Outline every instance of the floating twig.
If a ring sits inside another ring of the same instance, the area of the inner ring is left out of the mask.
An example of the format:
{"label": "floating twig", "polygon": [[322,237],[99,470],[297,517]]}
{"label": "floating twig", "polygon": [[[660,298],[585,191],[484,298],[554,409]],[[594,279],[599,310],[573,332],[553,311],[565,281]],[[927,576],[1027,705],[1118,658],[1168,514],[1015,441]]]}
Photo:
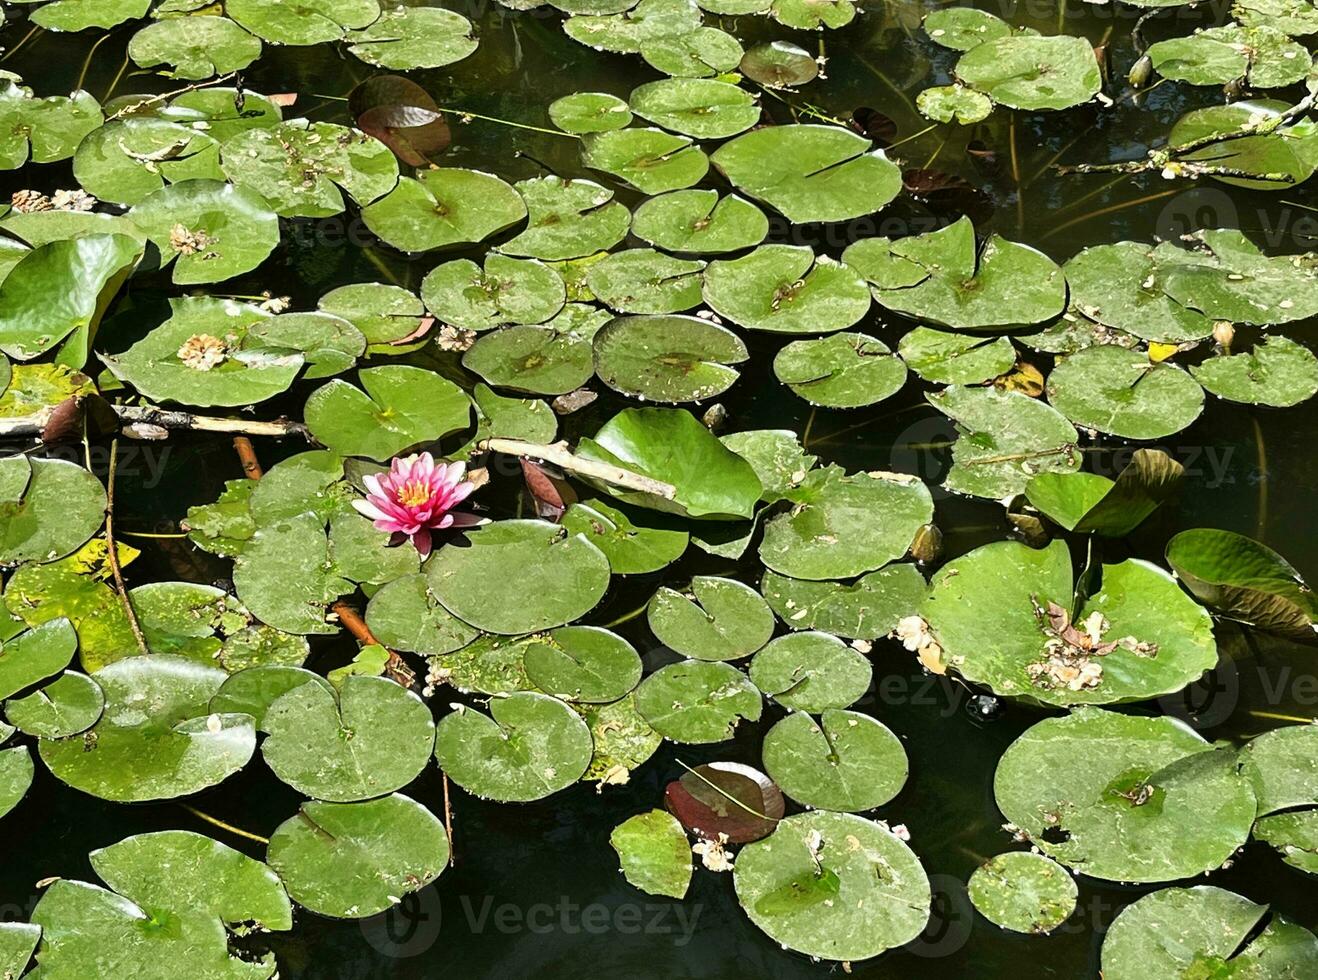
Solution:
{"label": "floating twig", "polygon": [[118,556],[113,527],[118,441],[117,436],[111,442],[107,479],[107,500],[105,526],[105,537],[108,554],[108,561],[119,597],[140,652],[144,655],[151,654],[146,639],[125,584]]}
{"label": "floating twig", "polygon": [[555,464],[565,470],[583,476],[595,478],[619,487],[655,495],[671,501],[677,495],[675,486],[620,467],[583,458],[572,453],[565,442],[541,444],[506,438],[488,438],[477,443],[478,450],[536,459]]}

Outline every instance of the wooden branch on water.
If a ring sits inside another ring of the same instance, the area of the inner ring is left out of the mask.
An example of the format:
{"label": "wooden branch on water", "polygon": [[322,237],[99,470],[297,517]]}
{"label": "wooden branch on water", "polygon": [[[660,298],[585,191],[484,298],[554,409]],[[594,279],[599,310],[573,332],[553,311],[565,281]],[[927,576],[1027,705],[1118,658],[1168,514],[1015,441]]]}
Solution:
{"label": "wooden branch on water", "polygon": [[488,438],[480,441],[476,447],[480,450],[536,459],[555,464],[565,470],[583,476],[592,477],[619,487],[655,495],[670,500],[675,498],[676,486],[653,479],[623,468],[582,458],[572,453],[564,442],[541,444],[506,438]]}
{"label": "wooden branch on water", "polygon": [[[139,428],[156,427],[166,430],[181,430],[236,434],[248,436],[284,437],[299,436],[309,441],[314,441],[304,424],[284,419],[268,421],[203,416],[187,412],[144,406],[110,405],[122,424]],[[53,407],[31,415],[0,419],[0,438],[17,437],[40,437],[57,409]]]}

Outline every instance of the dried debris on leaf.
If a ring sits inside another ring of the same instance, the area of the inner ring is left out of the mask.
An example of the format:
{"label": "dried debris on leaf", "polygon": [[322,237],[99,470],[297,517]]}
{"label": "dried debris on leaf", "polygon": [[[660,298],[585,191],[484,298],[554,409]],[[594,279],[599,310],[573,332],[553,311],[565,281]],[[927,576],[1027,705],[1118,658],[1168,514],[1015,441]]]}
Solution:
{"label": "dried debris on leaf", "polygon": [[1128,636],[1113,640],[1105,640],[1104,635],[1111,626],[1101,612],[1095,610],[1079,625],[1072,623],[1069,611],[1049,600],[1046,610],[1032,599],[1036,615],[1046,637],[1042,659],[1026,666],[1027,673],[1037,687],[1048,689],[1065,688],[1072,691],[1095,689],[1103,682],[1103,668],[1099,660],[1120,647],[1142,656],[1153,657],[1157,655],[1157,645]]}

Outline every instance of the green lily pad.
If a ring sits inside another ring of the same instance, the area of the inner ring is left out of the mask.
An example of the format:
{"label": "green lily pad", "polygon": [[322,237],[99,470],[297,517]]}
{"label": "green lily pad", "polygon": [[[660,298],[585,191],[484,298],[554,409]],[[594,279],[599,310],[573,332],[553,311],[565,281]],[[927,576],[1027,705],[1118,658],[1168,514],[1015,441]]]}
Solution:
{"label": "green lily pad", "polygon": [[560,524],[575,534],[580,534],[601,550],[609,561],[612,574],[620,575],[644,574],[660,570],[680,558],[687,548],[689,537],[687,531],[646,524],[639,515],[623,511],[599,498],[572,504],[563,515]]}
{"label": "green lily pad", "polygon": [[651,128],[629,128],[615,131],[589,134],[582,137],[582,161],[585,166],[620,178],[646,195],[654,195],[692,186],[703,178],[708,170],[709,158],[689,137],[675,135]]}
{"label": "green lily pad", "polygon": [[248,668],[230,675],[210,699],[211,712],[246,714],[252,716],[258,730],[263,730],[264,719],[271,705],[285,693],[305,685],[316,685],[332,695],[333,687],[325,678],[301,667],[286,665],[265,665]]}
{"label": "green lily pad", "polygon": [[1251,27],[1229,24],[1197,31],[1192,35],[1160,41],[1150,46],[1145,54],[1152,60],[1153,69],[1163,77],[1196,85],[1223,86],[1242,79],[1253,89],[1281,87],[1302,81],[1313,65],[1308,51],[1281,31],[1265,25]]}
{"label": "green lily pad", "polygon": [[45,739],[67,738],[81,733],[92,727],[102,716],[105,703],[104,695],[99,685],[86,675],[72,671],[67,671],[56,679],[25,698],[6,701],[4,706],[6,719],[15,727],[26,734]]}
{"label": "green lily pad", "polygon": [[321,685],[308,683],[292,689],[268,705],[261,726],[268,735],[262,746],[263,757],[277,777],[307,796],[332,802],[351,802],[385,795],[405,786],[421,773],[430,757],[434,742],[434,725],[428,708],[417,695],[382,677],[349,676],[344,679],[337,697]]}
{"label": "green lily pad", "polygon": [[769,88],[789,88],[806,84],[819,76],[820,64],[809,52],[797,45],[784,41],[774,41],[759,44],[749,49],[741,59],[739,67],[742,74]]}
{"label": "green lily pad", "polygon": [[763,705],[761,694],[743,673],[727,663],[693,660],[686,660],[661,668],[644,679],[635,691],[637,711],[656,731],[674,742],[692,744],[720,742],[732,738],[741,719],[754,722],[760,717]]}
{"label": "green lily pad", "polygon": [[768,219],[759,208],[734,193],[720,198],[717,191],[692,189],[677,191],[647,199],[636,210],[632,218],[632,234],[667,251],[703,254],[737,251],[759,245],[768,234]]}
{"label": "green lily pad", "polygon": [[365,337],[369,346],[369,353],[380,354],[395,352],[402,353],[411,348],[397,343],[415,336],[422,325],[425,314],[424,306],[418,296],[410,291],[388,283],[358,283],[338,287],[323,295],[318,302],[318,310],[352,323]]}
{"label": "green lily pad", "polygon": [[628,882],[648,894],[666,896],[678,899],[685,897],[692,873],[691,851],[686,834],[677,818],[663,810],[654,809],[631,817],[612,830],[609,841],[619,857],[622,871]]}
{"label": "green lily pad", "polygon": [[845,26],[852,21],[856,13],[856,5],[850,0],[773,0],[771,10],[772,18],[785,26],[801,30],[819,30],[826,27],[834,29]]}
{"label": "green lily pad", "polygon": [[1145,354],[1112,345],[1104,345],[1081,350],[1061,360],[1048,377],[1046,389],[1049,402],[1076,425],[1128,439],[1147,440],[1163,438],[1192,425],[1203,409],[1204,391],[1186,371],[1170,363],[1152,363]]}
{"label": "green lily pad", "polygon": [[1148,340],[1171,343],[1202,339],[1212,334],[1213,321],[1197,310],[1180,304],[1165,293],[1165,281],[1178,256],[1135,242],[1119,242],[1085,249],[1068,261],[1063,270],[1072,293],[1071,302],[1084,315],[1104,325]]}
{"label": "green lily pad", "polygon": [[68,96],[36,97],[30,89],[11,81],[0,81],[0,169],[15,170],[28,163],[48,163],[66,159],[73,155],[82,139],[102,125],[103,118],[100,104],[87,92],[80,90]]}
{"label": "green lily pad", "polygon": [[304,353],[307,369],[303,376],[307,380],[328,377],[350,369],[367,350],[367,340],[358,328],[346,319],[322,312],[284,313],[260,319],[251,325],[250,335],[267,349]]}
{"label": "green lily pad", "polygon": [[147,195],[133,207],[128,216],[160,249],[163,264],[173,263],[173,282],[184,285],[222,281],[252,270],[261,264],[279,243],[278,219],[263,196],[249,188],[206,179],[176,182]]}
{"label": "green lily pad", "polygon": [[578,135],[595,132],[604,132],[624,128],[632,122],[632,113],[626,101],[609,94],[580,92],[559,98],[549,105],[548,113],[554,125],[566,132]]}
{"label": "green lily pad", "polygon": [[636,6],[622,12],[599,15],[573,15],[565,21],[563,27],[568,36],[587,46],[600,50],[626,54],[640,53],[644,44],[661,38],[682,36],[700,28],[702,22],[700,10],[692,0],[641,0]]}
{"label": "green lily pad", "polygon": [[1010,371],[1016,361],[1016,351],[1008,337],[992,338],[942,331],[926,327],[917,327],[902,337],[898,347],[899,354],[909,368],[926,381],[952,385],[972,385],[989,380]]}
{"label": "green lily pad", "polygon": [[[926,88],[917,95],[916,104],[919,112],[927,118],[941,123],[955,122],[961,125],[970,125],[984,120],[992,113],[993,103],[988,96],[964,85],[956,84]],[[962,10],[969,12],[969,8],[956,8]]]}
{"label": "green lily pad", "polygon": [[0,751],[0,819],[14,809],[26,794],[31,785],[34,775],[34,766],[27,746],[21,746]]}
{"label": "green lily pad", "polygon": [[630,108],[638,116],[665,129],[698,139],[723,139],[745,131],[756,124],[760,117],[760,108],[751,93],[733,84],[713,79],[695,78],[670,78],[644,84],[633,90],[629,97]]}
{"label": "green lily pad", "polygon": [[1012,26],[1002,19],[988,12],[972,8],[955,7],[934,11],[925,16],[922,26],[931,39],[941,46],[958,51],[967,51],[987,41],[1009,36],[1012,32]]}
{"label": "green lily pad", "polygon": [[930,882],[914,853],[897,836],[879,824],[854,815],[822,811],[785,817],[771,836],[745,846],[738,855],[733,877],[738,900],[753,922],[778,943],[805,954],[833,961],[859,961],[906,943],[920,934],[929,918],[931,899]]}
{"label": "green lily pad", "polygon": [[1219,868],[1247,840],[1254,817],[1254,795],[1248,780],[1237,773],[1233,751],[1218,751],[1187,727],[1168,717],[1143,718],[1083,707],[1064,717],[1046,719],[1032,726],[1009,747],[1000,760],[993,785],[999,807],[1018,832],[1048,856],[1097,879],[1143,883],[1177,880]]}
{"label": "green lily pad", "polygon": [[291,7],[280,0],[226,0],[225,9],[227,14],[252,33],[275,44],[310,45],[341,39],[352,30],[366,28],[382,14],[376,0],[300,0],[297,6]]}
{"label": "green lily pad", "polygon": [[523,634],[568,624],[590,611],[605,594],[611,574],[606,556],[585,537],[541,520],[504,520],[468,532],[433,555],[425,567],[431,591],[446,609],[476,628],[503,635]]}
{"label": "green lily pad", "polygon": [[402,177],[392,191],[362,209],[361,216],[368,229],[390,245],[408,252],[421,252],[464,244],[478,243],[520,222],[527,214],[526,205],[516,190],[498,177],[478,171],[455,168],[420,170],[416,178]]}
{"label": "green lily pad", "polygon": [[421,284],[421,296],[428,309],[441,321],[467,329],[482,331],[511,323],[536,324],[548,320],[562,309],[566,296],[563,280],[552,268],[535,259],[518,259],[492,252],[485,257],[483,269],[469,259],[458,259],[442,264],[429,272]]}
{"label": "green lily pad", "polygon": [[112,120],[89,133],[78,146],[73,159],[73,174],[84,190],[103,201],[132,206],[170,182],[198,179],[224,180],[220,165],[220,141],[210,132],[164,118],[144,116]]}
{"label": "green lily pad", "polygon": [[934,576],[923,614],[943,652],[942,660],[965,678],[1007,696],[1023,696],[1051,705],[1102,704],[1145,700],[1178,691],[1216,665],[1218,657],[1210,615],[1181,591],[1170,574],[1138,558],[1102,566],[1102,583],[1072,613],[1074,589],[1069,551],[1060,540],[1037,552],[1018,542],[1004,541],[987,544],[947,564]]}
{"label": "green lily pad", "polygon": [[586,722],[564,702],[540,693],[520,692],[490,701],[490,716],[465,707],[446,715],[438,724],[435,753],[440,768],[456,783],[476,796],[503,802],[526,802],[544,798],[575,783],[584,774],[592,756],[592,739]]}
{"label": "green lily pad", "polygon": [[808,246],[772,244],[760,246],[744,257],[712,261],[705,271],[704,300],[720,315],[746,328],[789,333],[821,333],[845,329],[862,319],[870,308],[870,297],[864,281],[854,269],[827,256],[816,256]]}
{"label": "green lily pad", "polygon": [[631,771],[637,768],[651,757],[663,741],[662,736],[655,732],[636,710],[634,692],[609,704],[577,704],[572,706],[587,722],[594,744],[594,753],[582,781],[596,781],[598,788],[627,782]]}
{"label": "green lily pad", "polygon": [[689,412],[679,409],[624,409],[607,422],[592,439],[581,439],[577,450],[582,457],[614,465],[673,485],[676,492],[671,499],[640,491],[626,491],[606,484],[604,488],[620,500],[685,516],[729,519],[752,517],[762,489],[751,465],[724,445]]}
{"label": "green lily pad", "polygon": [[1255,825],[1253,836],[1274,848],[1285,863],[1311,874],[1318,874],[1318,808],[1302,811],[1274,814],[1260,819]]}
{"label": "green lily pad", "polygon": [[[65,365],[47,362],[11,365],[5,357],[4,364],[8,371],[7,386],[0,390],[0,418],[11,418],[37,414],[44,410],[53,408],[72,396],[95,394],[96,388],[88,376]],[[1,375],[6,369],[0,369]]]}
{"label": "green lily pad", "polygon": [[697,306],[701,301],[702,272],[706,265],[703,261],[677,258],[649,249],[632,249],[608,255],[590,266],[586,275],[586,285],[602,303],[621,313],[658,314],[679,312]]}
{"label": "green lily pad", "polygon": [[956,329],[986,329],[1045,322],[1060,314],[1066,306],[1066,281],[1059,266],[1034,248],[994,235],[979,247],[973,225],[965,216],[945,229],[901,239],[873,238],[859,241],[845,249],[842,259],[871,284],[875,299],[885,308]]}
{"label": "green lily pad", "polygon": [[1318,629],[1318,602],[1298,572],[1281,556],[1260,542],[1230,531],[1197,527],[1175,535],[1166,546],[1166,558],[1182,583],[1200,600],[1220,614],[1265,629],[1302,640],[1313,640]]}
{"label": "green lily pad", "polygon": [[[1226,168],[1244,176],[1215,176],[1224,184],[1246,188],[1275,191],[1288,189],[1310,178],[1318,164],[1312,132],[1308,128],[1279,124],[1279,117],[1289,111],[1289,103],[1277,100],[1251,100],[1193,110],[1176,121],[1168,135],[1168,147],[1177,151],[1181,160],[1200,163],[1205,166]],[[1265,130],[1257,135],[1240,137],[1239,132],[1246,127],[1262,126]],[[1248,291],[1256,299],[1260,290],[1252,284]]]}
{"label": "green lily pad", "polygon": [[719,438],[723,445],[742,457],[751,465],[762,485],[761,499],[768,503],[784,499],[805,480],[806,475],[818,463],[818,457],[805,452],[796,433],[791,430],[779,430],[762,429],[731,433]]}
{"label": "green lily pad", "polygon": [[1305,401],[1318,392],[1318,358],[1306,347],[1279,334],[1265,337],[1251,352],[1213,358],[1190,368],[1191,374],[1206,390],[1229,401],[1275,407],[1290,407]]}
{"label": "green lily pad", "polygon": [[77,646],[77,634],[68,618],[58,618],[21,633],[5,642],[0,649],[0,699],[7,699],[26,688],[60,673],[71,662]]}
{"label": "green lily pad", "polygon": [[1166,242],[1156,248],[1154,255],[1169,266],[1163,285],[1167,294],[1178,303],[1199,310],[1214,320],[1228,320],[1238,324],[1268,325],[1288,323],[1318,314],[1318,266],[1311,255],[1266,255],[1238,230],[1231,229],[1202,229],[1187,238],[1192,248],[1183,249]]}
{"label": "green lily pad", "polygon": [[615,701],[629,693],[640,680],[642,669],[640,657],[630,643],[618,635],[600,627],[568,626],[532,638],[523,648],[524,667],[529,681],[540,691],[569,702],[607,703]]}
{"label": "green lily pad", "polygon": [[702,26],[688,32],[666,35],[642,40],[639,53],[648,64],[667,75],[682,78],[706,78],[731,72],[738,67],[743,55],[741,43],[732,35],[715,27]]}
{"label": "green lily pad", "polygon": [[59,780],[98,798],[121,802],[138,802],[177,798],[214,786],[248,764],[257,743],[252,717],[244,714],[210,714],[209,701],[227,676],[224,671],[172,656],[158,654],[128,658],[111,664],[93,675],[105,694],[105,712],[99,721],[79,738],[40,741],[41,758]]}
{"label": "green lily pad", "polygon": [[743,134],[721,147],[711,158],[715,167],[740,191],[779,210],[792,223],[845,221],[872,213],[896,197],[901,188],[900,169],[865,138],[840,127],[796,124],[770,127]]}
{"label": "green lily pad", "polygon": [[916,479],[900,479],[892,475],[846,474],[838,467],[832,466],[810,472],[800,486],[786,495],[793,507],[767,520],[758,554],[769,569],[792,578],[815,580],[848,578],[873,571],[905,555],[918,528],[932,520],[933,504],[928,488]]}
{"label": "green lily pad", "polygon": [[765,736],[762,751],[766,771],[788,796],[802,804],[820,810],[859,812],[876,808],[894,799],[906,783],[909,767],[906,753],[899,739],[884,724],[861,712],[826,708],[818,722],[802,711],[794,711],[775,724]]}
{"label": "green lily pad", "polygon": [[1278,916],[1269,918],[1268,908],[1213,885],[1188,888],[1167,888],[1145,896],[1123,909],[1109,927],[1102,946],[1102,975],[1109,980],[1136,980],[1146,976],[1189,977],[1204,969],[1247,976],[1301,977],[1318,968],[1318,940],[1311,932]]}
{"label": "green lily pad", "polygon": [[94,475],[76,464],[60,460],[29,459],[25,456],[11,456],[0,461],[0,514],[4,519],[0,526],[0,561],[15,563],[25,561],[48,562],[74,552],[98,531],[103,522],[106,503],[104,489]]}
{"label": "green lily pad", "polygon": [[317,914],[339,919],[361,919],[391,909],[404,895],[421,890],[437,878],[449,862],[450,845],[442,822],[424,806],[399,793],[376,800],[354,803],[306,802],[271,835],[266,861],[278,874],[294,901]]}
{"label": "green lily pad", "polygon": [[391,649],[413,652],[428,656],[447,654],[462,648],[479,636],[479,632],[448,612],[429,590],[427,577],[423,574],[412,574],[400,577],[386,584],[370,598],[365,617],[368,625],[381,643]]}
{"label": "green lily pad", "polygon": [[1048,37],[1014,34],[982,42],[969,49],[956,64],[954,73],[961,82],[988,95],[995,102],[1012,108],[1028,110],[1059,110],[1089,102],[1101,89],[1102,77],[1092,44],[1087,38],[1067,36]]}
{"label": "green lily pad", "polygon": [[478,48],[471,22],[459,13],[437,8],[400,6],[391,10],[384,10],[376,21],[367,27],[350,32],[345,39],[352,54],[370,64],[384,68],[403,71],[420,68],[440,68],[464,59]]}
{"label": "green lily pad", "polygon": [[686,657],[706,661],[725,661],[743,658],[761,649],[773,635],[774,623],[772,614],[763,598],[750,587],[734,580],[709,576],[697,576],[691,580],[689,596],[665,586],[656,591],[647,608],[647,621],[652,632],[668,648]]}
{"label": "green lily pad", "polygon": [[845,332],[818,339],[794,341],[780,350],[773,360],[774,375],[795,393],[813,405],[842,409],[862,407],[876,403],[897,393],[906,381],[906,367],[882,341],[862,333]]}
{"label": "green lily pad", "polygon": [[1248,27],[1270,26],[1292,37],[1299,37],[1318,32],[1318,10],[1304,0],[1236,0],[1231,9],[1232,16],[1242,25]]}
{"label": "green lily pad", "polygon": [[611,248],[626,236],[631,218],[626,206],[614,200],[614,192],[592,181],[579,179],[564,180],[556,175],[519,181],[515,188],[523,201],[528,219],[526,229],[498,248],[505,254],[557,261],[578,258]]}
{"label": "green lily pad", "polygon": [[1078,888],[1070,874],[1056,862],[1042,855],[1018,851],[997,855],[977,868],[968,881],[968,893],[975,908],[990,921],[1004,929],[1027,934],[1049,934],[1069,918],[1076,908]]}
{"label": "green lily pad", "polygon": [[16,978],[22,975],[28,965],[41,936],[41,927],[34,924],[19,922],[0,922],[0,975],[7,973]]}
{"label": "green lily pad", "polygon": [[270,626],[288,633],[300,634],[332,634],[338,630],[325,619],[326,607],[353,589],[352,583],[345,579],[330,558],[330,543],[323,518],[308,512],[259,524],[235,562],[233,580],[238,596],[253,615]]}
{"label": "green lily pad", "polygon": [[695,316],[620,316],[607,324],[593,337],[595,369],[601,380],[619,392],[648,401],[672,403],[701,400],[718,396],[739,378],[738,370],[728,365],[741,363],[749,356],[744,343],[726,328]]}
{"label": "green lily pad", "polygon": [[173,77],[188,80],[202,80],[246,68],[261,56],[262,42],[230,19],[220,16],[191,16],[161,19],[139,30],[130,40],[128,46],[129,57],[141,67],[150,68],[160,65],[172,66],[165,73]]}
{"label": "green lily pad", "polygon": [[764,694],[789,709],[813,713],[829,709],[849,707],[863,696],[871,684],[873,672],[869,661],[860,653],[831,634],[809,631],[788,634],[772,640],[754,656],[749,669],[751,680]]}
{"label": "green lily pad", "polygon": [[142,258],[142,245],[130,236],[96,234],[69,240],[52,242],[29,251],[10,271],[0,292],[0,351],[16,360],[25,361],[41,355],[60,344],[55,360],[77,370],[86,363],[95,334],[108,305]]}
{"label": "green lily pad", "polygon": [[850,584],[834,581],[810,581],[791,578],[766,570],[761,585],[762,593],[772,609],[789,628],[795,630],[816,630],[847,638],[874,640],[891,632],[900,620],[916,613],[922,605],[927,586],[918,569],[912,564],[893,564],[862,576]]}
{"label": "green lily pad", "polygon": [[1250,780],[1254,789],[1259,817],[1282,811],[1318,806],[1318,758],[1313,754],[1318,745],[1318,728],[1304,723],[1271,730],[1253,738],[1240,750],[1240,769]]}
{"label": "green lily pad", "polygon": [[579,389],[594,374],[592,336],[612,317],[606,312],[570,302],[557,317],[543,326],[516,326],[481,335],[463,357],[463,365],[495,386],[538,395],[560,395]]}
{"label": "green lily pad", "polygon": [[333,380],[309,396],[304,411],[307,425],[317,440],[339,453],[383,461],[414,445],[438,440],[469,425],[471,414],[470,398],[454,383],[421,368],[393,365],[360,370],[359,375],[365,393],[342,380]]}
{"label": "green lily pad", "polygon": [[1131,532],[1179,488],[1184,471],[1180,464],[1160,450],[1140,449],[1132,453],[1131,461],[1114,482],[1098,474],[1046,472],[1030,478],[1024,491],[1032,505],[1062,527],[1082,533],[1094,532],[1111,537],[1121,537]]}

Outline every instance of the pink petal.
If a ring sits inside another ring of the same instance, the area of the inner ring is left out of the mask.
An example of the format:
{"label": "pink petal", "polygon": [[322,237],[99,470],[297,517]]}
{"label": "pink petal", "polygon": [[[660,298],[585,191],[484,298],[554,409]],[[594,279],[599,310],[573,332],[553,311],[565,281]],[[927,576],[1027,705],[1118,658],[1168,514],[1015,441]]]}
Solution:
{"label": "pink petal", "polygon": [[421,558],[424,559],[428,557],[432,548],[432,537],[429,530],[422,528],[411,535],[411,539]]}
{"label": "pink petal", "polygon": [[357,499],[352,501],[352,506],[360,513],[373,520],[384,520],[388,519],[388,515],[381,510],[371,499]]}
{"label": "pink petal", "polygon": [[444,518],[448,522],[447,526],[455,528],[461,528],[482,525],[489,522],[488,520],[475,514],[464,512],[452,512]]}

